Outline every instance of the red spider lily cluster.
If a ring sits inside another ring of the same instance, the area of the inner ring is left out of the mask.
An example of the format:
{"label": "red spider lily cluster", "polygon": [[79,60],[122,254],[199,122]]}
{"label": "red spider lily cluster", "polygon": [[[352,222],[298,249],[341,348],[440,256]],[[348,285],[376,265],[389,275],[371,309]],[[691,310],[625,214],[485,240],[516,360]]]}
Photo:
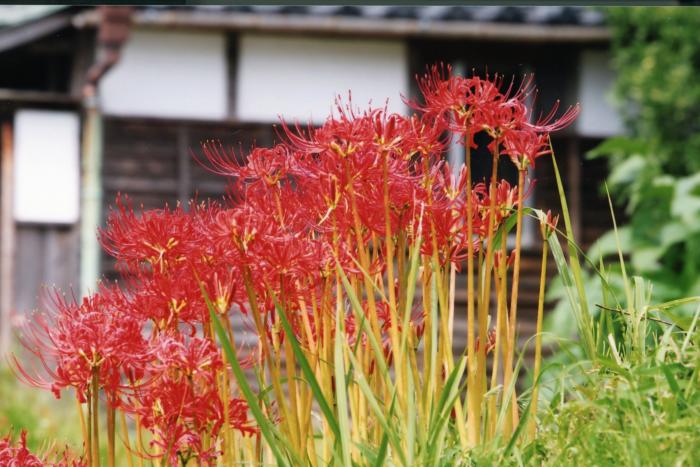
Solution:
{"label": "red spider lily cluster", "polygon": [[0,464],[8,466],[13,466],[41,467],[44,465],[42,461],[28,450],[26,446],[26,431],[22,431],[19,442],[14,446],[9,435],[4,438],[0,439]]}
{"label": "red spider lily cluster", "polygon": [[11,437],[8,435],[0,439],[0,465],[7,467],[82,467],[86,465],[80,460],[71,458],[70,454],[65,450],[61,456],[60,460],[54,461],[48,461],[30,452],[27,446],[27,432],[23,430],[20,434],[19,442],[13,443]]}
{"label": "red spider lily cluster", "polygon": [[[206,166],[231,181],[226,200],[135,213],[127,197],[119,197],[99,237],[105,250],[117,260],[124,287],[104,286],[82,301],[69,300],[57,293],[52,301],[54,313],[40,314],[26,326],[22,340],[45,371],[44,376],[16,362],[22,377],[29,383],[50,389],[58,396],[63,389],[73,388],[81,402],[102,395],[110,408],[122,410],[152,435],[149,456],[166,458],[170,463],[192,458],[211,463],[221,454],[218,441],[228,429],[250,437],[259,435],[245,402],[227,383],[230,366],[215,342],[208,301],[234,337],[229,315],[240,312],[259,341],[256,348],[247,348],[241,362],[248,367],[274,366],[287,338],[280,322],[279,307],[284,309],[296,338],[306,350],[325,348],[336,336],[336,300],[344,301],[343,331],[350,342],[367,343],[338,285],[338,271],[342,271],[354,287],[387,289],[397,302],[404,303],[402,273],[391,284],[383,285],[395,258],[399,270],[406,267],[408,250],[415,247],[441,267],[461,268],[469,255],[477,255],[487,237],[512,214],[523,194],[503,179],[490,189],[486,180],[473,184],[464,168],[457,177],[444,159],[444,151],[455,137],[469,148],[476,148],[475,135],[483,132],[491,138],[488,146],[495,158],[508,157],[523,171],[549,150],[549,133],[568,125],[578,112],[575,107],[556,120],[553,113],[534,121],[529,105],[533,92],[529,81],[517,89],[503,89],[501,79],[463,78],[436,67],[418,81],[424,100],[408,102],[418,113],[407,117],[376,108],[361,112],[339,102],[336,113],[316,128],[281,123],[280,143],[271,148],[256,148],[243,158],[214,141],[201,144]],[[392,314],[388,300],[369,292],[362,303],[372,330],[380,337],[389,362],[392,356],[391,338]],[[409,325],[415,343],[423,335],[425,315],[421,305],[414,305]],[[276,418],[283,421],[286,412],[282,403]],[[485,350],[491,350],[495,336],[491,332]]]}

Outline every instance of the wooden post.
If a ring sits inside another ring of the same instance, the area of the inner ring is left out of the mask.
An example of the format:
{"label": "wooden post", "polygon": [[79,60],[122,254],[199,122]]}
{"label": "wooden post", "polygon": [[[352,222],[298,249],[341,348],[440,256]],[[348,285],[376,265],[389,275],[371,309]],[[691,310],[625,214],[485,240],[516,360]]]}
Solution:
{"label": "wooden post", "polygon": [[178,129],[178,179],[177,183],[178,189],[178,198],[184,209],[188,209],[188,201],[192,195],[191,190],[191,158],[189,150],[189,131],[186,125],[181,125]]}
{"label": "wooden post", "polygon": [[14,263],[15,241],[15,226],[13,212],[13,130],[12,123],[8,121],[2,124],[1,133],[1,171],[0,194],[1,199],[0,206],[0,354],[6,353],[10,349],[11,326],[11,317],[14,305]]}

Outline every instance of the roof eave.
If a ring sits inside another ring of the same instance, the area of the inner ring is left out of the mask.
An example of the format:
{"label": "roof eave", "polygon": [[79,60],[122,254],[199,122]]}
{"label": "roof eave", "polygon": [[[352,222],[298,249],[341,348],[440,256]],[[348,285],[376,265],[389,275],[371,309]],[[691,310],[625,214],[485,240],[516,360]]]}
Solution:
{"label": "roof eave", "polygon": [[0,52],[6,51],[33,41],[46,36],[64,28],[71,26],[73,17],[73,13],[64,10],[26,23],[15,26],[9,27],[0,31]]}
{"label": "roof eave", "polygon": [[[170,10],[166,11],[139,11],[134,13],[133,20],[135,26],[177,28],[207,30],[218,30],[360,36],[406,38],[416,37],[455,40],[460,39],[474,39],[501,42],[519,41],[533,43],[607,43],[610,39],[610,31],[604,26],[559,25],[504,23],[491,23],[468,21],[430,21],[426,20],[290,15],[279,15],[252,13],[232,13]],[[90,10],[77,15],[72,22],[76,28],[95,27],[100,20],[96,10]]]}

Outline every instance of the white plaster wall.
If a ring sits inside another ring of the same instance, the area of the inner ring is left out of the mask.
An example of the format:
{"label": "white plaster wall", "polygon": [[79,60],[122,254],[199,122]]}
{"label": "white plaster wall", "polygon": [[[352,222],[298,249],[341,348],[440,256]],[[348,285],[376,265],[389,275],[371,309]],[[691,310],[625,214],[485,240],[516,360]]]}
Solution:
{"label": "white plaster wall", "polygon": [[14,216],[17,221],[26,222],[71,224],[77,221],[79,217],[80,176],[79,171],[79,152],[80,144],[79,119],[77,113],[61,111],[20,110],[15,113],[14,124]]}
{"label": "white plaster wall", "polygon": [[228,89],[226,39],[223,32],[209,33],[135,29],[132,33],[118,64],[105,75],[100,84],[100,94],[103,113],[117,115],[196,119],[224,119],[228,114]]}
{"label": "white plaster wall", "polygon": [[610,55],[608,51],[586,50],[580,54],[578,92],[581,108],[581,113],[577,120],[577,131],[581,136],[596,137],[605,137],[622,134],[624,130],[622,122],[617,112],[610,103],[610,96],[615,75],[610,65]]}
{"label": "white plaster wall", "polygon": [[407,43],[397,40],[382,40],[339,38],[297,37],[251,34],[243,34],[240,38],[239,56],[236,87],[236,116],[242,120],[266,122],[276,122],[280,114],[287,120],[322,123],[331,111],[336,95],[347,97],[348,91],[352,90],[352,100],[355,107],[366,108],[370,99],[374,107],[382,107],[388,97],[390,111],[405,112],[406,108],[401,99],[401,94],[407,95],[409,87]]}

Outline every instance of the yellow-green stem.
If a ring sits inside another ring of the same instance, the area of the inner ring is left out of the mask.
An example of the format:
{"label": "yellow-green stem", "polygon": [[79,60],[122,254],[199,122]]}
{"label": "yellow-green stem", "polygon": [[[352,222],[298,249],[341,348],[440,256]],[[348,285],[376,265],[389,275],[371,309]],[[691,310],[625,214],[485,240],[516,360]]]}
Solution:
{"label": "yellow-green stem", "polygon": [[[301,455],[306,451],[305,440],[301,439],[302,423],[300,415],[299,392],[297,383],[296,368],[296,358],[291,345],[291,340],[297,338],[294,335],[284,336],[284,346],[286,370],[286,375],[288,382],[288,389],[291,408],[290,415],[292,417],[291,422],[294,434],[294,438],[297,442],[297,452]],[[284,289],[280,292],[281,307],[285,310],[289,310]],[[280,285],[283,285],[283,278],[280,276]]]}
{"label": "yellow-green stem", "polygon": [[[229,409],[230,395],[228,373],[228,359],[222,348],[222,356],[223,368],[218,376],[220,380],[221,387],[220,388],[221,397],[224,409],[224,424],[222,428],[222,451],[224,463],[229,466],[232,462],[232,456],[235,456],[236,449],[233,445],[235,436],[231,429]],[[232,348],[236,348],[235,336],[232,331],[230,321],[226,315],[222,319]]]}
{"label": "yellow-green stem", "polygon": [[146,455],[143,444],[143,430],[140,417],[138,414],[135,416],[136,426],[136,439],[137,451],[138,451],[137,455],[139,467],[143,467],[143,460],[145,455]]}
{"label": "yellow-green stem", "polygon": [[100,467],[99,438],[99,383],[98,370],[94,368],[91,380],[92,406],[92,428],[93,432],[92,437],[92,441],[93,447],[92,452],[93,462],[96,467]]}
{"label": "yellow-green stem", "polygon": [[[267,333],[265,329],[257,302],[257,298],[251,280],[250,271],[246,266],[243,271],[243,280],[252,314],[261,345],[263,356],[261,360],[261,365],[264,363],[261,373],[265,376],[264,366],[267,366],[274,393],[280,409],[280,413],[288,430],[289,437],[293,436],[289,426],[288,412],[283,391],[280,384],[281,376],[279,372],[278,367],[275,363],[279,364],[279,355],[275,355],[276,358],[273,360],[269,343],[267,339]],[[275,337],[275,330],[272,330],[273,340]]]}
{"label": "yellow-green stem", "polygon": [[[523,194],[526,169],[520,169],[518,179],[518,189],[516,223],[515,253],[513,267],[513,279],[512,284],[507,348],[506,361],[504,369],[504,387],[509,387],[513,378],[513,364],[516,345],[516,327],[519,283],[520,263],[522,240],[523,206]],[[510,406],[512,422],[513,427],[517,426],[519,417],[518,410],[516,389],[513,389],[511,400],[507,402]]]}
{"label": "yellow-green stem", "polygon": [[354,228],[354,232],[356,244],[361,266],[368,274],[363,276],[364,285],[369,311],[370,326],[377,340],[381,342],[381,335],[379,327],[374,290],[370,277],[368,275],[370,271],[369,255],[365,246],[362,231],[362,226],[359,214],[353,183],[353,178],[350,172],[349,166],[346,162],[345,166],[347,179],[347,187],[350,199]]}
{"label": "yellow-green stem", "polygon": [[398,352],[399,346],[398,314],[397,312],[396,297],[394,284],[395,280],[394,273],[394,250],[390,212],[388,174],[388,155],[384,151],[383,158],[383,195],[385,222],[385,247],[386,255],[385,262],[387,269],[387,275],[390,318],[390,335],[396,380],[396,384],[399,394],[404,394],[404,389],[403,356]]}
{"label": "yellow-green stem", "polygon": [[467,347],[466,351],[468,364],[467,369],[467,435],[470,448],[478,443],[479,420],[475,415],[474,408],[477,403],[476,378],[476,361],[474,331],[474,256],[473,233],[473,203],[472,188],[470,135],[468,131],[465,140],[466,153],[465,158],[466,175],[467,223]]}
{"label": "yellow-green stem", "polygon": [[[90,427],[86,426],[82,405],[76,389],[76,403],[79,415],[84,445],[84,454],[87,460],[88,466],[91,466],[91,442]],[[88,420],[91,420],[91,405],[90,401],[89,388],[88,390],[87,398],[88,412]]]}
{"label": "yellow-green stem", "polygon": [[[506,242],[501,242],[501,260],[498,266],[494,272],[497,298],[496,340],[493,352],[493,363],[490,390],[494,390],[498,384],[498,375],[499,371],[502,345],[507,343],[507,294],[507,246]],[[491,436],[495,435],[495,426],[497,411],[497,402],[498,394],[494,393],[490,399],[489,427]]]}
{"label": "yellow-green stem", "polygon": [[116,423],[115,414],[115,408],[107,401],[107,417],[108,459],[108,467],[114,467],[115,463],[115,421]]}
{"label": "yellow-green stem", "polygon": [[80,401],[80,397],[78,396],[78,392],[76,388],[75,397],[75,404],[78,411],[78,415],[80,419],[80,429],[83,436],[83,456],[86,451],[85,447],[91,445],[88,437],[87,428],[85,425],[85,415],[83,412],[83,405]]}
{"label": "yellow-green stem", "polygon": [[423,255],[422,260],[422,272],[421,276],[423,308],[425,310],[424,319],[424,334],[423,338],[424,344],[423,360],[426,383],[423,385],[425,393],[424,398],[427,412],[432,411],[432,403],[436,400],[434,396],[437,394],[440,385],[438,376],[436,373],[437,361],[437,352],[432,349],[437,345],[433,343],[432,320],[432,297],[433,293],[432,284],[432,269],[430,266],[430,260],[427,256]]}
{"label": "yellow-green stem", "polygon": [[538,404],[539,382],[538,380],[540,375],[541,367],[542,337],[542,329],[543,313],[545,292],[546,274],[548,251],[548,245],[546,237],[542,249],[540,283],[538,299],[538,305],[536,331],[535,346],[534,381],[535,381],[532,396],[531,409],[529,424],[529,431],[530,439],[534,439],[536,435],[536,419]]}
{"label": "yellow-green stem", "polygon": [[120,417],[120,422],[122,433],[122,441],[125,447],[127,463],[129,467],[133,467],[133,458],[131,450],[129,433],[126,418],[125,412],[122,410],[119,411]]}
{"label": "yellow-green stem", "polygon": [[[493,251],[495,219],[496,183],[499,153],[499,143],[496,139],[492,159],[492,171],[489,192],[489,213],[487,235],[487,241],[485,259],[485,268],[483,272],[481,294],[481,298],[478,309],[478,334],[480,343],[485,343],[487,338],[487,330],[491,288],[491,274],[493,263]],[[481,421],[483,397],[485,393],[486,385],[486,356],[484,352],[477,352],[477,380],[475,385],[478,392],[473,409],[477,420]]]}

